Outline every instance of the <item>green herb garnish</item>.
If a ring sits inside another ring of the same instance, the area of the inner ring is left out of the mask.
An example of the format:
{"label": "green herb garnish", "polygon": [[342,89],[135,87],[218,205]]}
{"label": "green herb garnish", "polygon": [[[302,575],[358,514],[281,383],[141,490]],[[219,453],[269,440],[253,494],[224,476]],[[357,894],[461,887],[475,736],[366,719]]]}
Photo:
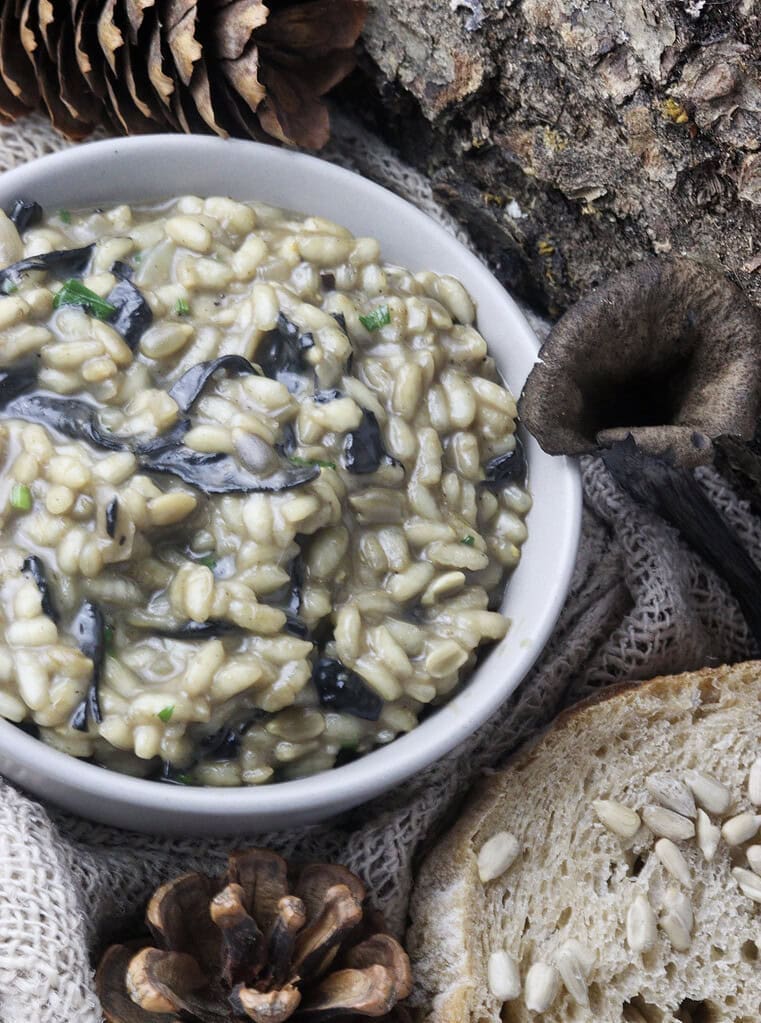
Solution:
{"label": "green herb garnish", "polygon": [[299,466],[307,466],[312,465],[324,468],[336,469],[336,463],[332,461],[316,459],[307,459],[296,456],[290,456],[289,461],[293,464]]}
{"label": "green herb garnish", "polygon": [[15,483],[12,488],[10,498],[11,506],[16,509],[26,511],[30,510],[32,506],[32,496],[30,488],[25,484]]}
{"label": "green herb garnish", "polygon": [[212,555],[208,555],[198,560],[198,564],[207,567],[213,571],[216,567],[217,561]]}
{"label": "green herb garnish", "polygon": [[92,315],[100,319],[105,320],[116,312],[116,307],[88,288],[79,280],[72,278],[64,282],[61,288],[56,295],[53,304],[56,309],[68,305],[79,305]]}
{"label": "green herb garnish", "polygon": [[174,312],[178,315],[182,316],[189,315],[190,311],[190,306],[186,299],[182,298],[178,298],[175,307]]}
{"label": "green herb garnish", "polygon": [[467,535],[461,539],[461,543],[470,546],[474,546],[475,542],[475,538],[471,535]]}
{"label": "green herb garnish", "polygon": [[164,707],[157,715],[162,722],[167,723],[169,722],[173,714],[174,710],[174,705],[169,705],[171,706]]}
{"label": "green herb garnish", "polygon": [[108,652],[112,651],[114,646],[114,630],[113,626],[106,624],[104,628],[104,643],[105,647]]}
{"label": "green herb garnish", "polygon": [[133,254],[133,260],[136,264],[140,264],[142,260],[142,252],[138,251]]}
{"label": "green herb garnish", "polygon": [[2,283],[2,292],[6,295],[10,295],[16,293],[18,290],[18,285],[14,283],[11,280],[7,279]]}
{"label": "green herb garnish", "polygon": [[192,777],[188,773],[180,772],[172,775],[172,780],[180,784],[185,785],[194,785]]}
{"label": "green herb garnish", "polygon": [[65,209],[60,209],[58,212],[59,219],[66,224],[71,224],[71,214],[69,210]]}
{"label": "green herb garnish", "polygon": [[374,331],[390,323],[391,319],[390,312],[388,306],[384,304],[373,309],[370,313],[365,316],[359,316],[359,320],[368,331]]}

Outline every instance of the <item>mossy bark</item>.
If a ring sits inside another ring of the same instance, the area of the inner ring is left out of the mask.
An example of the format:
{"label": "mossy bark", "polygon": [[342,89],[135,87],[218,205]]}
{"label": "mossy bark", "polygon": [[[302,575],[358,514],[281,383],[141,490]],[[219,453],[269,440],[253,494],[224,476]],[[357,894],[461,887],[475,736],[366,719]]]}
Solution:
{"label": "mossy bark", "polygon": [[507,285],[553,316],[614,271],[652,253],[688,254],[727,270],[757,305],[761,305],[761,2],[755,0],[487,0],[372,0],[364,35],[364,83],[343,92],[343,100],[361,108],[407,160],[428,173],[437,195],[469,228]]}

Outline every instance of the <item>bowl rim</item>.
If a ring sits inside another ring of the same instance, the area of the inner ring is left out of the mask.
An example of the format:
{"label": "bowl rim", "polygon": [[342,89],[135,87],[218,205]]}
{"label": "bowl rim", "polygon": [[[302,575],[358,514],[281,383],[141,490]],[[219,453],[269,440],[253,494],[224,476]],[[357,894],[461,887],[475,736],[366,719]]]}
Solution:
{"label": "bowl rim", "polygon": [[[0,718],[0,751],[30,773],[54,777],[59,786],[70,787],[95,799],[106,799],[149,811],[166,811],[170,802],[173,811],[188,816],[240,819],[241,814],[313,813],[318,806],[345,806],[363,803],[443,758],[483,724],[524,680],[548,641],[566,598],[575,563],[581,527],[582,500],[581,479],[576,463],[560,458],[569,494],[567,516],[559,523],[556,538],[564,559],[548,588],[550,594],[539,625],[533,629],[531,645],[521,649],[511,663],[511,676],[516,679],[510,687],[492,686],[491,693],[480,691],[477,703],[459,698],[478,682],[479,666],[454,696],[411,731],[345,765],[302,778],[257,786],[213,787],[170,785],[153,780],[137,778],[81,760],[47,745],[6,720]],[[276,165],[281,161],[303,165],[305,174],[332,177],[332,188],[344,183],[365,189],[370,202],[375,197],[399,210],[407,224],[419,223],[427,232],[436,231],[459,249],[459,257],[471,275],[488,278],[512,312],[511,331],[520,332],[536,352],[539,342],[519,306],[480,259],[436,221],[397,194],[355,172],[311,155],[246,140],[158,133],[85,143],[38,158],[1,174],[3,191],[18,181],[19,191],[24,192],[23,180],[30,168],[46,171],[53,166],[60,176],[70,174],[83,160],[94,159],[109,150],[112,156],[125,148],[135,151],[164,147],[168,150],[225,149],[255,147]],[[161,189],[156,196],[146,195],[146,201],[161,198]]]}

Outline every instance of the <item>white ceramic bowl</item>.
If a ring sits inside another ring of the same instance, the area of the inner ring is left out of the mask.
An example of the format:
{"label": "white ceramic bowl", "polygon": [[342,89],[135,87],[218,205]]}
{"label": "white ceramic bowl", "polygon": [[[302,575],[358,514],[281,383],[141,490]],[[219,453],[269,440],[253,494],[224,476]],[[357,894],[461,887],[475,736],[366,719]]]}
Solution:
{"label": "white ceramic bowl", "polygon": [[[346,766],[308,778],[263,787],[224,789],[183,788],[119,775],[55,751],[0,719],[0,772],[31,792],[84,816],[122,827],[157,833],[218,834],[288,827],[329,817],[403,782],[456,746],[488,718],[522,681],[549,637],[566,595],[577,550],[581,510],[580,484],[576,467],[565,459],[548,457],[531,438],[527,446],[530,486],[535,504],[528,518],[529,537],[519,566],[510,580],[502,610],[513,621],[506,638],[492,650],[456,697],[408,734]],[[75,147],[20,167],[0,176],[0,207],[5,208],[17,197],[37,200],[47,209],[84,207],[192,194],[254,199],[333,219],[359,234],[379,238],[384,258],[415,270],[429,269],[457,276],[477,302],[479,326],[513,394],[518,394],[535,359],[538,341],[515,303],[474,255],[412,205],[369,181],[316,158],[251,142],[163,135],[105,141]]]}

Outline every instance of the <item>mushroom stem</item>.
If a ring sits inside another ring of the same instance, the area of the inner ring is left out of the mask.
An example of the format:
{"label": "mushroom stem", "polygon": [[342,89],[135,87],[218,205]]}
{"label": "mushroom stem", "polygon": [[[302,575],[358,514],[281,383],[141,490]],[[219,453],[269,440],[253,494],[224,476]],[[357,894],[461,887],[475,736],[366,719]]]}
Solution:
{"label": "mushroom stem", "polygon": [[634,499],[659,515],[678,530],[686,541],[724,580],[737,600],[756,643],[761,649],[761,606],[757,600],[761,588],[761,574],[734,533],[708,499],[690,471],[670,465],[666,460],[641,451],[631,437],[602,452],[604,463],[620,486]]}

